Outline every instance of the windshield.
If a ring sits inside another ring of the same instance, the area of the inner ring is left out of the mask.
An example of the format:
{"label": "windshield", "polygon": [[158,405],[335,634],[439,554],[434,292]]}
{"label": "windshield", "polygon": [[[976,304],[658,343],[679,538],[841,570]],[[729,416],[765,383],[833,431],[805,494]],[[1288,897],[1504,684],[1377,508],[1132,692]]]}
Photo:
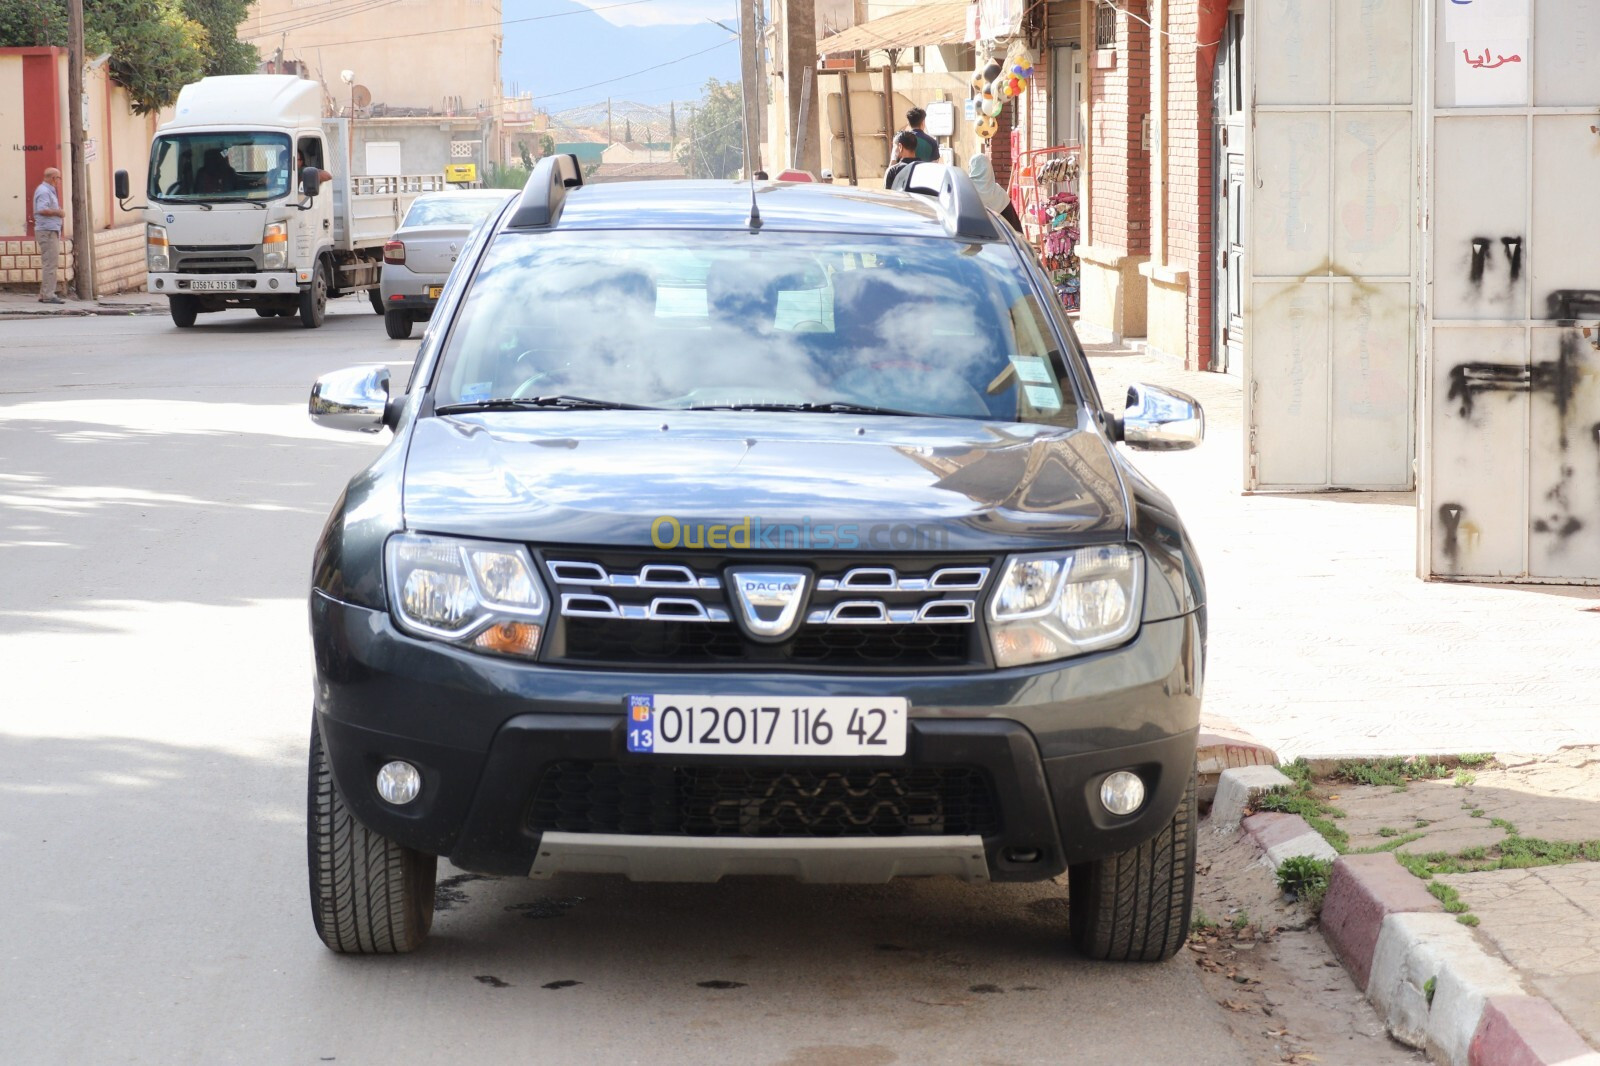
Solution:
{"label": "windshield", "polygon": [[473,226],[505,203],[511,194],[509,192],[502,196],[449,194],[433,197],[423,197],[416,200],[406,214],[402,223],[403,228],[430,226]]}
{"label": "windshield", "polygon": [[1017,421],[1076,421],[1078,408],[1043,310],[1011,248],[938,239],[705,232],[581,232],[501,235],[490,249],[447,342],[434,389],[436,406],[557,397],[664,408],[858,405],[919,414]]}
{"label": "windshield", "polygon": [[291,148],[287,135],[264,132],[206,132],[160,135],[152,147],[148,192],[149,197],[160,200],[222,201],[243,199],[268,200],[288,195],[291,185]]}

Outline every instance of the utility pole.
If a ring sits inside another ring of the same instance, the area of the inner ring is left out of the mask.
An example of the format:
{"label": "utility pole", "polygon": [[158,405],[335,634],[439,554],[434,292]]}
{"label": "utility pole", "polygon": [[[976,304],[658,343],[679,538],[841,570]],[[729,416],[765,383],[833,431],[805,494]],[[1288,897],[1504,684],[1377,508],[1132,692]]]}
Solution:
{"label": "utility pole", "polygon": [[93,270],[93,230],[89,206],[85,160],[83,93],[83,79],[85,62],[83,0],[69,0],[68,9],[69,18],[68,95],[71,189],[71,228],[76,291],[79,299],[92,301],[95,297]]}
{"label": "utility pole", "polygon": [[745,137],[744,170],[747,177],[762,169],[759,132],[761,128],[758,53],[761,43],[758,39],[758,6],[762,0],[739,0],[739,33],[741,49],[741,69],[743,120]]}
{"label": "utility pole", "polygon": [[607,111],[607,141],[608,145],[614,143],[612,119],[612,107],[611,98],[608,97],[606,105]]}
{"label": "utility pole", "polygon": [[807,97],[815,92],[816,69],[818,64],[816,45],[816,21],[814,0],[786,0],[784,37],[786,53],[784,71],[788,111],[788,125],[795,154],[790,165],[816,175],[820,173],[821,161],[818,109]]}

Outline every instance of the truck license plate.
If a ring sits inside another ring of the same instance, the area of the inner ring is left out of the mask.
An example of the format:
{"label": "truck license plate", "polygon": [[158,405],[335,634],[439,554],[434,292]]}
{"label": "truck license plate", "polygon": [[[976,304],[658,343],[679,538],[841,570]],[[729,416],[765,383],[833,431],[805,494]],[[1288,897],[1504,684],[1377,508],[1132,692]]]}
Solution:
{"label": "truck license plate", "polygon": [[192,280],[189,285],[190,291],[234,291],[237,287],[236,282],[232,280]]}
{"label": "truck license plate", "polygon": [[793,755],[851,756],[901,756],[906,750],[908,700],[901,698],[730,696],[659,695],[626,696],[628,752],[648,754]]}

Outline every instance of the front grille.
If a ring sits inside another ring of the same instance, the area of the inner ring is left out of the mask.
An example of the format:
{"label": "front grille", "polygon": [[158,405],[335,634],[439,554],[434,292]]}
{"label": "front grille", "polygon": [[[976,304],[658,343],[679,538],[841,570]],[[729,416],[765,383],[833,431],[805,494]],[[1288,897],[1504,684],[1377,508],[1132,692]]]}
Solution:
{"label": "front grille", "polygon": [[588,666],[670,668],[747,668],[755,666],[825,670],[948,671],[986,668],[989,662],[979,617],[994,561],[986,556],[807,559],[808,593],[793,635],[777,644],[750,638],[736,615],[741,610],[724,577],[727,566],[798,568],[795,560],[609,552],[593,556],[552,550],[541,555],[558,607],[546,648],[545,662]]}
{"label": "front grille", "polygon": [[181,273],[203,274],[222,273],[253,273],[260,270],[254,256],[260,245],[248,244],[227,246],[217,245],[184,246],[174,245],[171,249],[174,260],[174,271]]}
{"label": "front grille", "polygon": [[610,762],[565,761],[549,765],[539,780],[526,822],[532,831],[711,837],[876,837],[930,835],[997,835],[1001,824],[991,785],[983,771],[968,767],[871,768],[862,767],[794,768],[633,765]]}
{"label": "front grille", "polygon": [[175,272],[193,274],[250,273],[257,272],[258,268],[252,259],[244,258],[177,258]]}

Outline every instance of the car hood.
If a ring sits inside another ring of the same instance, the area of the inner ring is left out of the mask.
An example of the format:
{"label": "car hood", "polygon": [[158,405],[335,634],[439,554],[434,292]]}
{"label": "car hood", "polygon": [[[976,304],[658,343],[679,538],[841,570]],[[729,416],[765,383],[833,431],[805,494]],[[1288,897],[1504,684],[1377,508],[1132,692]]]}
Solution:
{"label": "car hood", "polygon": [[[720,412],[550,411],[419,418],[411,425],[404,486],[404,516],[410,529],[536,543],[643,547],[705,527],[756,524],[756,547],[978,549],[1056,545],[1077,538],[1108,539],[1127,530],[1128,506],[1115,460],[1104,437],[1085,429],[961,419]],[[761,528],[801,531],[775,540],[759,537]],[[854,527],[855,544],[845,542],[842,526]]]}

